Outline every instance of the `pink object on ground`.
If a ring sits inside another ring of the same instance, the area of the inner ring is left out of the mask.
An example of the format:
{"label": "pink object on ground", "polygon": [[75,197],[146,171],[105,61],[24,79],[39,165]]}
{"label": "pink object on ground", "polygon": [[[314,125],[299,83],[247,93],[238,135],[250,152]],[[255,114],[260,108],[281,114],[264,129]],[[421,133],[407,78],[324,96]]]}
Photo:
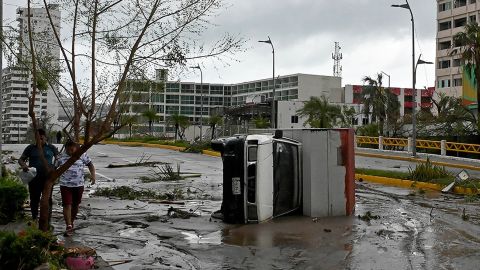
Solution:
{"label": "pink object on ground", "polygon": [[74,270],[85,270],[92,269],[94,265],[94,258],[90,256],[88,257],[68,257],[66,260],[66,264],[69,269]]}

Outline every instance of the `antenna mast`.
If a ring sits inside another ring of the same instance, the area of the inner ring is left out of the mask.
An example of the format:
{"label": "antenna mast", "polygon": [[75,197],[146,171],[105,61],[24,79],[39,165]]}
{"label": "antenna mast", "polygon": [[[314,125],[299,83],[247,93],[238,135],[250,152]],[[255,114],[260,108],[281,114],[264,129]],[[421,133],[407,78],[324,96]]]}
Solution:
{"label": "antenna mast", "polygon": [[341,61],[343,58],[343,56],[341,52],[340,53],[341,48],[339,44],[339,42],[335,42],[335,51],[336,52],[332,53],[332,59],[334,60],[333,75],[333,76],[340,77],[342,76],[342,70]]}

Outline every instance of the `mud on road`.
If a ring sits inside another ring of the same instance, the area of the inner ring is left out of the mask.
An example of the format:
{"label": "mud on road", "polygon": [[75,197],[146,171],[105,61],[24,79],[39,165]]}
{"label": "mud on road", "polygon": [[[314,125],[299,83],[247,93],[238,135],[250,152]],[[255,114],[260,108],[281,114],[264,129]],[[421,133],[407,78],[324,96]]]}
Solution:
{"label": "mud on road", "polygon": [[[480,262],[480,229],[479,202],[467,203],[463,197],[427,192],[423,194],[409,190],[362,183],[357,183],[356,198],[356,215],[351,217],[315,218],[290,216],[255,225],[228,225],[211,218],[210,214],[221,207],[221,159],[192,154],[188,154],[159,149],[139,148],[99,145],[88,151],[98,169],[97,185],[87,188],[73,240],[95,248],[104,260],[112,262],[130,261],[116,265],[114,269],[477,269]],[[139,180],[140,176],[149,174],[147,167],[106,168],[109,163],[133,162],[146,153],[151,156],[150,161],[167,162],[173,164],[181,164],[182,171],[201,174],[199,177],[179,181],[144,183]],[[137,200],[123,200],[90,195],[99,187],[127,186],[135,188],[165,192],[175,189],[183,191],[185,198],[181,204],[169,204]],[[55,209],[53,219],[57,234],[62,234],[63,225],[58,187],[54,188]],[[171,207],[198,215],[187,219],[171,217]],[[23,146],[7,146],[3,147],[15,152],[11,155],[19,154]],[[377,219],[359,219],[368,212]]]}

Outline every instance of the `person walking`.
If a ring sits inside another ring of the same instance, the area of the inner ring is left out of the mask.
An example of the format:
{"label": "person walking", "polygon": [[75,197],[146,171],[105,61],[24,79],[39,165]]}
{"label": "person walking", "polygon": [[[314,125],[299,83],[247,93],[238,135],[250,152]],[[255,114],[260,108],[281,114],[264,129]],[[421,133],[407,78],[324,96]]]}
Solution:
{"label": "person walking", "polygon": [[[73,233],[74,225],[81,201],[84,189],[84,167],[87,166],[90,173],[91,185],[95,184],[95,169],[93,163],[85,152],[71,167],[60,176],[60,187],[63,209],[63,214],[66,226],[65,236],[71,236]],[[60,156],[56,165],[60,166],[67,162],[67,161],[79,148],[78,144],[70,140],[66,142],[64,151]]]}
{"label": "person walking", "polygon": [[56,140],[57,144],[60,144],[62,139],[62,133],[61,131],[57,131],[56,136]]}
{"label": "person walking", "polygon": [[[48,143],[45,130],[40,128],[37,131],[40,137],[40,141],[43,151],[43,155],[47,164],[44,164],[41,155],[40,148],[36,143],[28,145],[24,150],[18,162],[24,172],[28,171],[30,166],[36,168],[36,176],[28,183],[28,187],[30,199],[30,206],[32,218],[36,223],[38,218],[40,199],[43,192],[44,186],[47,180],[49,172],[54,169],[54,159],[56,159],[58,155],[58,149],[53,145]],[[49,224],[50,224],[52,205],[52,198],[50,195],[49,202]]]}

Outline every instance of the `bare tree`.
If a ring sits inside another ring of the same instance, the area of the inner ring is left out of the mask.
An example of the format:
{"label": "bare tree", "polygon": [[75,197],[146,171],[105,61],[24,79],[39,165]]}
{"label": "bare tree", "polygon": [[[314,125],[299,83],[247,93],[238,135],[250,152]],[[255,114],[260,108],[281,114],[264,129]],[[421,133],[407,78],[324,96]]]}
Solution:
{"label": "bare tree", "polygon": [[[55,179],[65,172],[75,161],[93,145],[109,137],[117,130],[128,124],[130,117],[122,115],[127,111],[122,105],[126,97],[127,80],[134,78],[151,78],[157,68],[186,68],[192,60],[197,63],[203,59],[212,57],[222,61],[230,58],[233,54],[242,50],[244,42],[242,38],[225,34],[214,42],[202,42],[202,34],[211,24],[211,18],[224,8],[224,0],[94,0],[90,1],[78,0],[37,1],[28,0],[28,42],[26,46],[28,52],[28,58],[17,59],[18,63],[29,69],[33,80],[29,101],[29,114],[34,131],[38,126],[35,110],[35,99],[39,92],[39,86],[46,82],[54,89],[55,95],[67,97],[71,100],[71,109],[59,98],[60,104],[66,111],[70,121],[69,130],[64,130],[69,137],[77,141],[83,138],[83,144],[66,163],[55,169],[50,169],[41,202],[40,210],[39,229],[48,230],[48,200]],[[53,58],[51,62],[40,60],[41,54],[37,43],[46,42],[36,38],[33,31],[34,23],[31,18],[32,5],[45,8],[50,25],[54,35],[51,46],[58,46],[60,53],[59,59]],[[56,25],[56,19],[49,10],[56,3],[62,12],[62,29],[67,35],[62,37]],[[41,148],[39,133],[35,132],[35,139]],[[42,157],[44,167],[49,168],[46,159]],[[5,45],[13,45],[6,40],[3,40]],[[113,128],[112,122],[120,123]],[[12,54],[16,53],[14,49],[9,49]],[[55,67],[55,61],[60,64]]]}

